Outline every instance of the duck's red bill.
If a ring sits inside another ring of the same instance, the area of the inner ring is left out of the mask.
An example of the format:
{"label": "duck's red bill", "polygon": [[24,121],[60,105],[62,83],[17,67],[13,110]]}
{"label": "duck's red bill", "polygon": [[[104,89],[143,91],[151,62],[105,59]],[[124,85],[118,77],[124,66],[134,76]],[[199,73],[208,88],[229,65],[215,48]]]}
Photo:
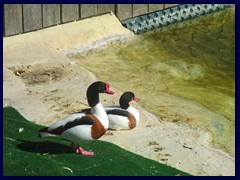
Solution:
{"label": "duck's red bill", "polygon": [[110,87],[110,85],[108,84],[106,84],[106,90],[104,92],[108,94],[112,94],[111,95],[115,93],[109,89]]}
{"label": "duck's red bill", "polygon": [[138,98],[134,98],[133,101],[138,102],[141,100]]}

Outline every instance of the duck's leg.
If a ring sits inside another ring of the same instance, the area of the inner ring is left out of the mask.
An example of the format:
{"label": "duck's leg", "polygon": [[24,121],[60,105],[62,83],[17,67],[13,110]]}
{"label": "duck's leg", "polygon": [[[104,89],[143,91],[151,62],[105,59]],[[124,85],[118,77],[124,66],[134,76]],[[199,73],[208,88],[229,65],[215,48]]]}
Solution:
{"label": "duck's leg", "polygon": [[84,150],[84,149],[79,146],[74,144],[75,143],[71,143],[71,146],[73,149],[77,154],[81,154],[87,156],[94,155],[94,152]]}

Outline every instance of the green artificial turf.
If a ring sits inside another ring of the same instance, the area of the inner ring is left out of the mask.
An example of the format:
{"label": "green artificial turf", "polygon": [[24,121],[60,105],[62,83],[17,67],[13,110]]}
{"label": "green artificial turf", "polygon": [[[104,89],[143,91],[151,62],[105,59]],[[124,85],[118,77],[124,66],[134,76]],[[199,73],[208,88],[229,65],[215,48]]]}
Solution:
{"label": "green artificial turf", "polygon": [[95,152],[95,156],[83,156],[79,154],[75,154],[70,147],[68,141],[51,138],[38,138],[38,132],[43,126],[38,125],[26,120],[18,111],[11,107],[4,107],[3,141],[4,145],[3,150],[3,163],[4,167],[3,172],[5,176],[9,175],[14,176],[22,175],[29,176],[44,175],[51,176],[93,176],[97,175],[108,176],[148,176],[152,175],[161,176],[170,176],[179,175],[183,176],[190,175],[186,173],[135,154],[125,150],[111,143],[98,140],[82,144],[83,147],[87,150],[91,150]]}

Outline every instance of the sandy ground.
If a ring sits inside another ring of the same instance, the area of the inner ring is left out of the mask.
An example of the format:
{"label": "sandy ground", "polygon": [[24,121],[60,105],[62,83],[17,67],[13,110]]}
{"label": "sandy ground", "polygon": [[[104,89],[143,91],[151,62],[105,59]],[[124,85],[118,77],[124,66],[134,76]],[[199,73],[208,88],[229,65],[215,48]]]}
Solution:
{"label": "sandy ground", "polygon": [[[93,74],[82,67],[80,62],[68,59],[66,55],[73,53],[83,53],[92,48],[96,48],[112,41],[120,40],[133,37],[133,34],[122,26],[113,13],[100,16],[25,34],[9,37],[3,39],[4,62],[3,73],[3,97],[4,99],[3,106],[13,106],[25,117],[33,122],[44,125],[49,125],[57,120],[66,116],[70,113],[77,111],[88,106],[86,98],[86,90],[88,86],[97,79]],[[140,111],[140,123],[138,127],[130,131],[109,131],[100,139],[114,143],[126,149],[135,153],[171,166],[194,175],[214,175],[218,176],[235,175],[235,159],[222,151],[211,147],[211,137],[209,133],[189,127],[189,125],[184,123],[174,123],[164,121],[144,110],[136,104],[132,104]],[[192,102],[186,101],[180,98],[170,96],[166,94],[162,94],[158,98],[167,105],[163,108],[169,112],[169,119],[177,114],[185,116],[186,112],[200,116],[206,116],[207,119],[216,117],[203,107],[200,108]],[[112,96],[105,94],[101,94],[100,99],[103,105],[110,105],[117,104],[121,93],[120,91],[112,87],[116,94]],[[173,104],[181,104],[181,106],[173,108]]]}

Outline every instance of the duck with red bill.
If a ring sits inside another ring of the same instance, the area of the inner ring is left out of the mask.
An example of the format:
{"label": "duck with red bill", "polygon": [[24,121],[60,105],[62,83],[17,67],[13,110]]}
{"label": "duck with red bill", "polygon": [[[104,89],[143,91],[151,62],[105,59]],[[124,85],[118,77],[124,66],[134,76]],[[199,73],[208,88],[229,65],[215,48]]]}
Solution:
{"label": "duck with red bill", "polygon": [[76,153],[84,155],[94,155],[94,152],[89,152],[80,147],[81,142],[84,141],[99,139],[101,137],[105,134],[109,126],[109,122],[107,114],[102,105],[99,101],[99,93],[106,93],[111,95],[115,93],[110,90],[110,85],[103,82],[98,81],[93,83],[88,87],[87,92],[87,97],[88,103],[91,109],[72,114],[69,116],[56,122],[48,127],[44,128],[39,131],[39,137],[52,137],[64,139],[70,141],[73,149]]}
{"label": "duck with red bill", "polygon": [[128,129],[129,130],[134,128],[138,125],[139,121],[139,112],[133,107],[129,104],[129,103],[133,101],[138,102],[140,101],[140,99],[135,97],[134,93],[130,92],[124,92],[120,98],[119,101],[120,106],[111,106],[105,107],[105,109],[107,113],[109,121],[109,129],[116,130]]}

